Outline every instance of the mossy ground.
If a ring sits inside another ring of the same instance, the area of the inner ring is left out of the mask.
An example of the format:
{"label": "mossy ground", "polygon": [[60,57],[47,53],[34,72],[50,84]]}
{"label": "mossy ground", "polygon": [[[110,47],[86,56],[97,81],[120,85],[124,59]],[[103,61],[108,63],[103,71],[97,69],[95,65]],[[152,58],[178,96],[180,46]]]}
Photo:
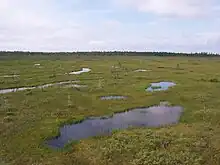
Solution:
{"label": "mossy ground", "polygon": [[[181,165],[219,165],[220,163],[220,83],[219,84],[220,76],[220,58],[170,57],[65,57],[58,59],[49,58],[41,59],[36,57],[32,58],[7,60],[0,61],[0,76],[15,74],[21,77],[8,78],[0,77],[0,89],[16,87],[38,85],[60,81],[73,80],[80,80],[79,84],[85,84],[89,87],[80,89],[56,87],[51,87],[43,89],[37,89],[0,95],[0,164],[15,165],[68,165],[72,164],[77,165],[104,165],[127,164],[136,165],[150,164],[172,165],[176,164]],[[58,135],[60,126],[66,123],[80,122],[83,119],[89,116],[96,116],[111,115],[116,112],[124,111],[131,108],[149,106],[158,104],[162,101],[167,101],[175,105],[179,105],[184,107],[184,111],[179,124],[172,126],[160,128],[140,128],[115,131],[112,136],[90,138],[69,144],[65,149],[59,150],[52,150],[44,145],[45,140]],[[172,81],[178,84],[167,91],[155,92],[146,92],[145,89],[153,82],[159,81]],[[99,97],[105,95],[125,95],[129,97],[125,100],[113,100],[103,101]],[[83,67],[88,67],[92,69],[92,72],[79,75],[64,75],[72,71],[77,70]],[[135,72],[133,71],[140,68],[152,71],[146,72]],[[34,66],[35,62],[41,64],[41,66]]]}

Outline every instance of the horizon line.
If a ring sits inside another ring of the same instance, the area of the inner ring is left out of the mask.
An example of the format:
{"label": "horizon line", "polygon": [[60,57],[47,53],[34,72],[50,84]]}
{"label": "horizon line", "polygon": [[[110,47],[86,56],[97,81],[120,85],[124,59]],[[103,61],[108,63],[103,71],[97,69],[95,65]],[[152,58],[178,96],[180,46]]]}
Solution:
{"label": "horizon line", "polygon": [[208,52],[204,51],[198,52],[200,51],[196,52],[177,52],[173,51],[175,52],[169,51],[143,51],[127,50],[109,50],[111,51],[103,50],[88,50],[82,51],[84,50],[76,51],[37,51],[21,50],[0,50],[0,53],[5,53],[3,52],[8,53],[6,52],[17,53],[19,52],[24,53],[55,53],[53,54],[58,53],[117,53],[115,52],[124,53],[163,53],[180,54],[213,54],[220,55],[219,53],[215,52]]}

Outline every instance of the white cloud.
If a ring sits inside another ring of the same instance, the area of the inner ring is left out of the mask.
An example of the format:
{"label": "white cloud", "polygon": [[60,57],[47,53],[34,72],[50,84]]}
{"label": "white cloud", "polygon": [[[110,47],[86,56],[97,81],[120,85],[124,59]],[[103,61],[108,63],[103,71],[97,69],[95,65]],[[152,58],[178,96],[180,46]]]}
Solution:
{"label": "white cloud", "polygon": [[2,0],[1,3],[0,8],[0,12],[1,24],[6,24],[9,26],[14,26],[12,25],[21,26],[39,26],[52,23],[51,22],[49,18],[48,20],[47,14],[49,14],[45,12],[46,9],[42,6],[46,5],[45,6],[48,4],[41,0],[37,3],[33,3],[33,0],[32,2],[27,0],[21,0],[17,1],[13,0]]}
{"label": "white cloud", "polygon": [[[169,24],[173,19],[165,17],[144,23],[139,20],[139,22],[123,22],[122,16],[119,18],[117,14],[113,14],[115,9],[114,8],[106,9],[94,9],[71,11],[65,11],[65,6],[61,11],[56,0],[40,0],[36,1],[32,0],[1,0],[0,7],[0,50],[21,50],[44,51],[64,51],[87,50],[168,50],[182,51],[201,50],[201,48],[209,50],[217,51],[220,36],[217,29],[215,32],[206,27],[202,30],[194,34],[186,29],[176,26],[183,30],[175,31],[175,27]],[[190,17],[201,16],[204,12],[219,11],[218,6],[214,7],[210,7],[214,0],[209,1],[207,0],[152,0],[117,0],[117,4],[120,2],[123,7],[129,7],[142,12],[158,14],[164,16],[173,16]],[[104,14],[112,16],[107,18]],[[220,22],[215,24],[219,26]],[[167,25],[166,29],[163,24]],[[101,16],[103,20],[99,20]],[[76,2],[81,4],[81,1]]]}
{"label": "white cloud", "polygon": [[213,12],[218,9],[217,8],[213,6],[215,0],[113,0],[115,4],[119,4],[122,6],[128,7],[136,9],[141,12],[147,12],[160,15],[178,16],[185,17],[194,17],[206,15],[208,13]]}
{"label": "white cloud", "polygon": [[106,41],[96,40],[91,40],[90,42],[89,40],[89,45],[99,45],[99,46],[104,44],[105,42]]}
{"label": "white cloud", "polygon": [[54,1],[52,0],[44,1],[46,0],[31,1],[33,0],[2,0],[0,6],[0,50],[9,50],[7,49],[16,50],[28,50],[41,51],[49,50],[49,51],[62,49],[63,50],[71,50],[79,48],[85,42],[84,40],[87,33],[73,17],[71,21],[66,18],[60,17],[59,16],[60,13],[58,13],[53,9]]}

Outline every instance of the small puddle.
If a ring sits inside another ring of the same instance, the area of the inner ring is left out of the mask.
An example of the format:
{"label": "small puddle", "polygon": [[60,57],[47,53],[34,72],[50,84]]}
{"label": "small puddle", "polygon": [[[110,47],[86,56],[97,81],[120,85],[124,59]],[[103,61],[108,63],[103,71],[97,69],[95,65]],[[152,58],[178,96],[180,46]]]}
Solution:
{"label": "small puddle", "polygon": [[114,114],[112,117],[93,117],[89,118],[78,124],[66,125],[60,129],[60,136],[53,139],[47,141],[46,144],[53,148],[61,148],[65,146],[69,142],[75,140],[79,140],[91,137],[103,135],[109,135],[114,130],[121,129],[125,129],[129,127],[158,127],[166,125],[175,124],[179,121],[183,108],[179,106],[172,106],[161,105],[157,106],[154,106],[146,108],[137,108],[126,112]]}
{"label": "small puddle", "polygon": [[89,87],[87,85],[83,85],[75,84],[68,84],[63,87],[65,88],[84,88]]}
{"label": "small puddle", "polygon": [[9,89],[2,89],[0,90],[0,94],[4,94],[9,93],[28,90],[39,88],[38,89],[48,88],[49,87],[60,85],[70,84],[74,86],[72,87],[76,86],[74,87],[81,87],[80,85],[76,84],[72,84],[70,83],[74,83],[74,81],[64,81],[66,82],[62,82],[54,83],[46,84],[38,86],[28,87],[13,88]]}
{"label": "small puddle", "polygon": [[7,78],[12,78],[19,77],[19,75],[3,75],[5,76],[0,76],[0,77]]}
{"label": "small puddle", "polygon": [[122,100],[128,98],[125,96],[103,96],[102,95],[101,100]]}
{"label": "small puddle", "polygon": [[148,91],[152,92],[155,91],[164,91],[170,89],[168,88],[176,85],[176,84],[172,82],[161,82],[157,83],[151,83],[151,86],[145,90]]}
{"label": "small puddle", "polygon": [[119,68],[118,66],[112,66],[112,68],[116,69],[120,69]]}
{"label": "small puddle", "polygon": [[133,72],[146,72],[150,70],[148,70],[142,69],[138,69]]}
{"label": "small puddle", "polygon": [[68,74],[73,75],[78,75],[84,73],[90,72],[92,70],[89,68],[82,68],[82,70],[80,71],[71,72]]}

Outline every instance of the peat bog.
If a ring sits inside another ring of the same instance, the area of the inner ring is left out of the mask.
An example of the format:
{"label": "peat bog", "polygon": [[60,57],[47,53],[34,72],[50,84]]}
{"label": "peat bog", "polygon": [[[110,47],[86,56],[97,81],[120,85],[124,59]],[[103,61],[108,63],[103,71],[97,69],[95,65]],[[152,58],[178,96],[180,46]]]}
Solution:
{"label": "peat bog", "polygon": [[[0,93],[0,164],[17,165],[31,164],[40,165],[104,165],[108,164],[113,165],[123,164],[130,165],[169,165],[173,164],[184,165],[220,165],[220,109],[219,92],[220,86],[219,79],[220,59],[216,57],[191,57],[117,56],[55,56],[34,55],[30,56],[4,56],[0,62],[0,90],[12,90]],[[89,67],[93,71],[77,75],[67,74],[71,71],[77,72],[78,68]],[[34,89],[25,90],[21,89],[17,93],[15,89],[21,87]],[[139,68],[148,71],[135,72]],[[100,96],[106,96],[108,100],[102,100]],[[146,85],[150,87],[151,91],[146,90]],[[35,68],[34,64],[41,64]],[[1,77],[8,75],[11,77]],[[10,75],[20,75],[15,77]],[[114,94],[119,97],[114,98]],[[126,97],[121,100],[121,96]],[[68,82],[63,84],[59,82]]]}

